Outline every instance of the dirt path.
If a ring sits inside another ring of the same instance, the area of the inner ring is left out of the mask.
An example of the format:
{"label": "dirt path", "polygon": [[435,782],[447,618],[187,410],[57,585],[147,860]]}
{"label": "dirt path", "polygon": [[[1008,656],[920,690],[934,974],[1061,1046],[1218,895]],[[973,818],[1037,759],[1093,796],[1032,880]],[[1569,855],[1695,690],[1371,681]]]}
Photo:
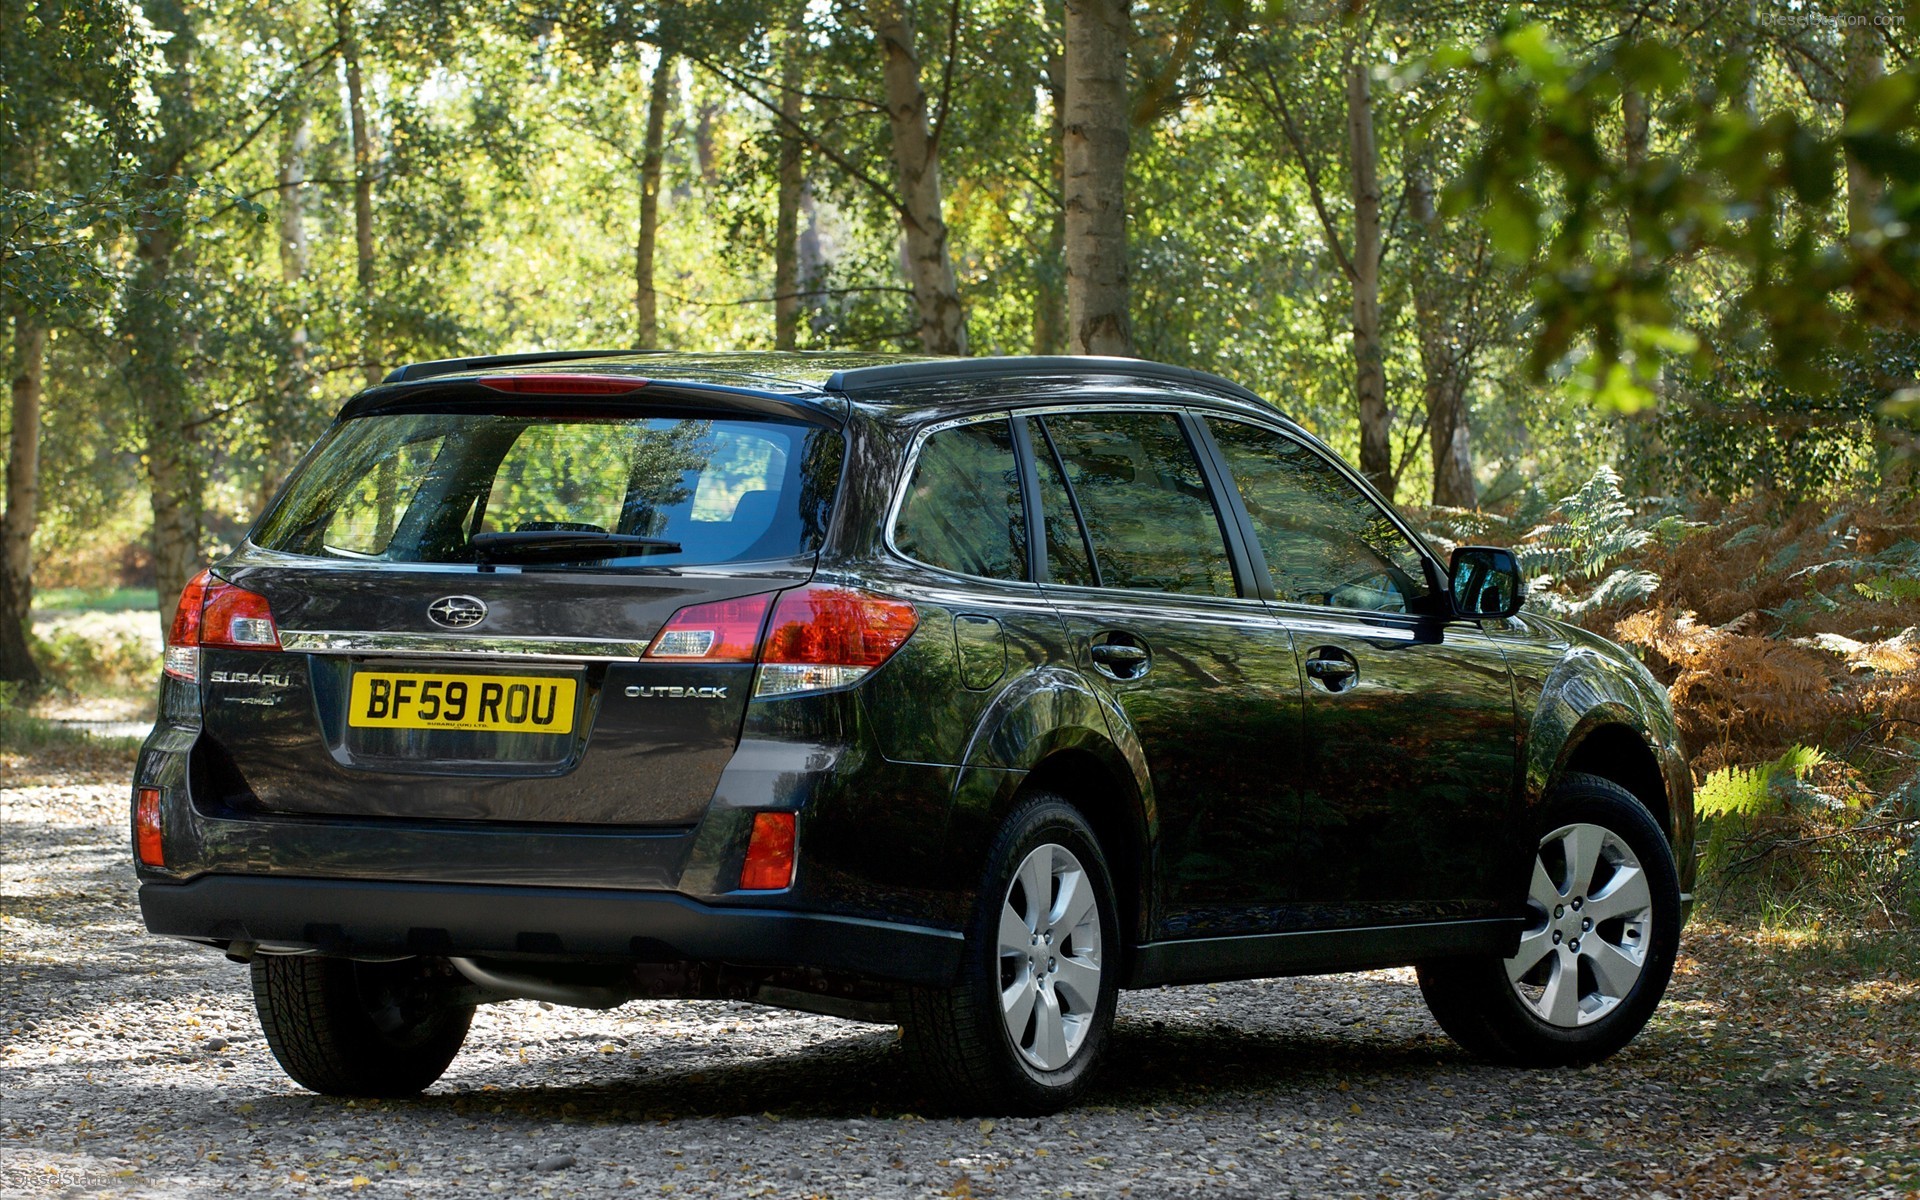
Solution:
{"label": "dirt path", "polygon": [[112,764],[60,768],[0,758],[4,913],[0,920],[0,1194],[11,1196],[357,1195],[912,1196],[1909,1196],[1920,1194],[1920,981],[1810,942],[1759,941],[1743,930],[1695,925],[1670,999],[1647,1032],[1613,1062],[1585,1071],[1540,1074],[1482,1067],[1456,1050],[1427,1018],[1409,971],[1160,990],[1124,997],[1110,1065],[1090,1104],[1055,1119],[989,1121],[920,1118],[891,1030],[722,1003],[639,1002],[608,1014],[548,1009],[526,1001],[482,1009],[466,1049],[431,1094],[413,1103],[335,1102],[297,1090],[272,1063],[245,995],[245,971],[210,952],[143,934],[124,848],[124,792]]}

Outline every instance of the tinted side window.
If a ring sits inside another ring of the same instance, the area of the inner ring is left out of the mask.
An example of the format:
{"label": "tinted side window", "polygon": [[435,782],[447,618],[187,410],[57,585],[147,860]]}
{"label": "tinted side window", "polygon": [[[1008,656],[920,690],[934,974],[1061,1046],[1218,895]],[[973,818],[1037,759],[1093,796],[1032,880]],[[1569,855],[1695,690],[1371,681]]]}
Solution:
{"label": "tinted side window", "polygon": [[1090,587],[1095,583],[1082,530],[1053,450],[1039,419],[1028,418],[1026,422],[1029,441],[1035,458],[1040,503],[1042,508],[1049,578],[1053,583]]}
{"label": "tinted side window", "polygon": [[988,578],[1018,580],[1027,577],[1027,537],[1018,470],[1009,423],[1003,418],[946,429],[931,436],[923,445],[894,529],[894,544],[901,553],[928,565]]}
{"label": "tinted side window", "polygon": [[1279,433],[1236,422],[1209,419],[1209,423],[1245,504],[1279,598],[1283,601],[1385,612],[1405,612],[1428,591],[1422,557],[1387,514],[1313,450]]}
{"label": "tinted side window", "polygon": [[1237,592],[1220,522],[1195,455],[1177,418],[1171,413],[1103,413],[1049,416],[1045,421],[1084,519],[1103,587],[1225,597]]}

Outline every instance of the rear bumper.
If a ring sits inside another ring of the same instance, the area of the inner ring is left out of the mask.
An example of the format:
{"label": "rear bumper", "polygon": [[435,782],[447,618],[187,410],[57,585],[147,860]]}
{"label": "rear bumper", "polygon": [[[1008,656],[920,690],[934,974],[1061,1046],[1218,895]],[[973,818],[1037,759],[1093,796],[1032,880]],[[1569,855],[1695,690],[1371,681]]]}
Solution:
{"label": "rear bumper", "polygon": [[958,975],[964,939],[956,932],[923,926],[777,909],[709,906],[676,894],[587,889],[412,883],[210,874],[182,884],[145,882],[139,894],[146,926],[153,933],[221,944],[240,942],[347,955],[531,956],[652,962],[695,961],[846,972],[882,982],[948,986]]}

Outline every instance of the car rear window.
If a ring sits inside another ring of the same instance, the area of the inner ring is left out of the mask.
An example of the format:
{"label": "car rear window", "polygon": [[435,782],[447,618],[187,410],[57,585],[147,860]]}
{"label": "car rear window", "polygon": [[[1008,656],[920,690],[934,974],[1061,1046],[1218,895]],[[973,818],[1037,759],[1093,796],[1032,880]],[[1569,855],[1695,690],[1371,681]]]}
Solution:
{"label": "car rear window", "polygon": [[1019,471],[1008,420],[1004,416],[940,431],[930,436],[919,456],[895,526],[895,546],[908,557],[933,566],[986,578],[1020,581],[1027,575],[1027,529],[1022,504]]}
{"label": "car rear window", "polygon": [[408,563],[476,563],[475,535],[543,531],[626,534],[678,542],[678,552],[656,548],[578,565],[594,569],[714,564],[798,557],[817,550],[839,481],[843,438],[835,431],[797,422],[750,418],[696,419],[674,416],[547,417],[466,412],[366,416],[334,427],[254,532],[254,541],[264,548],[316,557]]}

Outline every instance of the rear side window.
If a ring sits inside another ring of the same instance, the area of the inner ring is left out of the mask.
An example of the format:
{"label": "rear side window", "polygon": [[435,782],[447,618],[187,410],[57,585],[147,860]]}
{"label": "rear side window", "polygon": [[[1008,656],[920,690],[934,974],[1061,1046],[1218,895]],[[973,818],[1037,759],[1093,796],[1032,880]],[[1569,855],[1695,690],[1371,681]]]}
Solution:
{"label": "rear side window", "polygon": [[929,436],[920,451],[895,525],[893,543],[901,554],[927,565],[990,579],[1021,580],[1027,577],[1027,534],[1018,467],[1009,424],[1005,417],[944,429]]}
{"label": "rear side window", "polygon": [[334,428],[254,534],[264,548],[319,557],[413,563],[475,563],[474,535],[506,532],[567,531],[637,535],[680,544],[675,552],[659,548],[570,566],[594,569],[710,564],[795,557],[817,550],[838,485],[843,440],[837,432],[801,423],[770,420],[627,416],[551,418],[470,412],[368,416]]}
{"label": "rear side window", "polygon": [[1103,413],[1047,416],[1044,423],[1063,464],[1087,531],[1103,587],[1194,595],[1229,596],[1238,594],[1218,514],[1191,446],[1176,416],[1170,413]]}
{"label": "rear side window", "polygon": [[1028,439],[1034,454],[1040,504],[1042,508],[1049,580],[1054,583],[1078,586],[1091,586],[1095,584],[1081,528],[1060,467],[1043,427],[1037,418],[1027,418]]}

